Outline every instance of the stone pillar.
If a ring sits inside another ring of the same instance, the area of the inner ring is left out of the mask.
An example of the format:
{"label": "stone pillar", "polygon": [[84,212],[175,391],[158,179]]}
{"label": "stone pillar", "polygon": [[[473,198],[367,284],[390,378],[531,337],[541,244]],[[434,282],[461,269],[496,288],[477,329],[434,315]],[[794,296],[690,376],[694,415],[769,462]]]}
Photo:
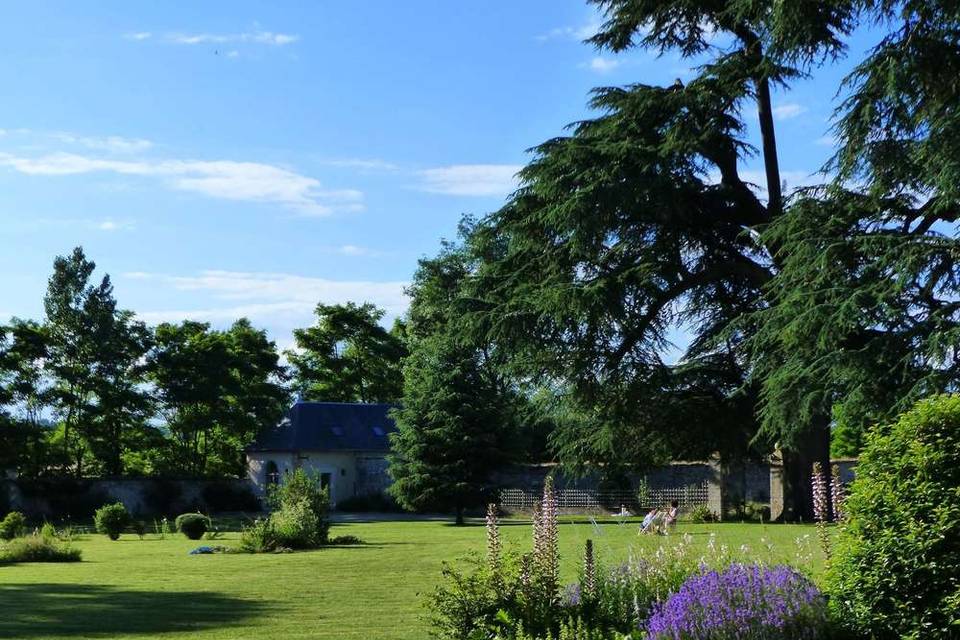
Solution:
{"label": "stone pillar", "polygon": [[772,522],[782,521],[785,517],[786,493],[786,485],[782,451],[778,449],[769,457],[770,491],[770,518]]}
{"label": "stone pillar", "polygon": [[710,458],[708,462],[710,470],[710,476],[707,489],[708,493],[708,498],[707,505],[710,511],[716,515],[721,520],[724,512],[723,495],[724,474],[719,454],[715,453]]}

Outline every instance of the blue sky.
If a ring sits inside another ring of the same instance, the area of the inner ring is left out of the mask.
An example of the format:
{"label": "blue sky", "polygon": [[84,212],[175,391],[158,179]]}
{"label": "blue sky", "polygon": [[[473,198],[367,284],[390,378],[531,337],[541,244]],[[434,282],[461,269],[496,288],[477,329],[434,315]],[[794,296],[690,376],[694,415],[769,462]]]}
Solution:
{"label": "blue sky", "polygon": [[[291,328],[309,325],[316,302],[371,301],[387,309],[391,317],[405,310],[403,291],[419,257],[435,253],[440,237],[452,237],[462,213],[481,215],[497,208],[514,186],[512,175],[528,159],[524,150],[561,132],[565,124],[588,115],[584,106],[591,87],[639,82],[667,84],[689,75],[689,62],[645,53],[599,54],[579,41],[594,30],[598,19],[585,3],[575,0],[377,2],[23,3],[7,9],[0,30],[0,79],[6,88],[0,117],[0,316],[41,317],[43,291],[54,257],[80,245],[114,281],[119,302],[152,323],[189,317],[223,325],[244,314],[269,331],[282,347],[289,346]],[[781,168],[790,184],[805,183],[832,151],[827,125],[839,79],[851,65],[843,60],[775,97]],[[855,38],[851,53],[859,53],[872,39],[868,32]]]}

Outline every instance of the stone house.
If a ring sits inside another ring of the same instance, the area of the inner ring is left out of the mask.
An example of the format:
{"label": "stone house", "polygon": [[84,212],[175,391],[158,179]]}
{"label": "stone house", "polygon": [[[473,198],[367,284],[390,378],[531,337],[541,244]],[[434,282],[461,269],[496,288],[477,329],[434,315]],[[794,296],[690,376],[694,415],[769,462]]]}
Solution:
{"label": "stone house", "polygon": [[389,452],[389,434],[397,429],[389,414],[392,405],[324,402],[296,402],[277,426],[260,434],[254,443],[246,450],[248,477],[259,494],[263,495],[270,484],[278,483],[284,475],[299,467],[318,474],[322,485],[329,489],[332,505],[352,497],[380,493],[390,485],[386,457]]}

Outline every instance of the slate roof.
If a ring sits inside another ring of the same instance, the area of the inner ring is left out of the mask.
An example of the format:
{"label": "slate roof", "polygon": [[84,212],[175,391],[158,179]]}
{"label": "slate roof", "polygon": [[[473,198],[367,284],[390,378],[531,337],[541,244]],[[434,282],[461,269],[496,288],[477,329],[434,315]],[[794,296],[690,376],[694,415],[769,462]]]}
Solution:
{"label": "slate roof", "polygon": [[286,416],[276,427],[262,432],[247,451],[354,451],[389,452],[388,434],[396,431],[395,423],[387,414],[395,405],[385,404],[336,403],[331,402],[298,402],[291,407]]}

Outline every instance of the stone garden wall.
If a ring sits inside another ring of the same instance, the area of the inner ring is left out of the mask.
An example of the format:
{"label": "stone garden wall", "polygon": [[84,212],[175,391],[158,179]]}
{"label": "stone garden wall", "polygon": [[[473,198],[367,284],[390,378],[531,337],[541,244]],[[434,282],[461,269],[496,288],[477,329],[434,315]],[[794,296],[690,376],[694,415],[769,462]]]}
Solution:
{"label": "stone garden wall", "polygon": [[60,519],[65,518],[77,519],[90,517],[95,509],[107,503],[121,501],[131,513],[144,516],[157,515],[173,515],[190,511],[214,512],[259,510],[260,504],[246,480],[170,479],[152,478],[122,479],[94,479],[50,478],[46,479],[0,479],[0,511],[5,509],[22,511],[32,518]]}

